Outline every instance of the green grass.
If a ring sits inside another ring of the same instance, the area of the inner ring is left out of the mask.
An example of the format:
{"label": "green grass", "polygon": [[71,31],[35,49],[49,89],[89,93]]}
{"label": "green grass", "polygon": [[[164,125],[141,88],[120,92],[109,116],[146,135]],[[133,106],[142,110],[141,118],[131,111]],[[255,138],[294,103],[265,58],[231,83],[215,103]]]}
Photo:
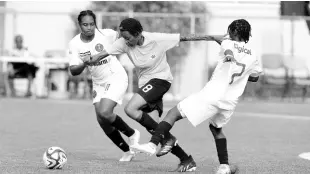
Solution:
{"label": "green grass", "polygon": [[[117,162],[123,153],[106,137],[97,123],[93,107],[90,101],[31,100],[23,99],[5,99],[0,99],[0,173],[103,173],[172,173],[168,171],[174,169],[179,162],[177,158],[170,154],[160,158],[149,157],[140,153],[131,163],[123,163]],[[298,114],[307,118],[310,110],[307,104],[274,103],[254,102],[241,102],[236,113],[224,130],[227,136],[230,162],[239,166],[240,173],[280,173],[310,173],[310,161],[298,158],[299,153],[310,151],[310,119],[290,119],[267,117],[256,117],[250,114],[246,116],[244,113],[274,114],[285,115],[291,118]],[[198,166],[196,173],[214,173],[218,165],[218,161],[214,141],[206,122],[195,128],[185,119],[176,124],[172,131],[179,140],[180,145],[193,156]],[[67,152],[68,162],[64,169],[52,171],[45,168],[42,161],[43,152],[50,146],[60,146]],[[141,142],[147,142],[151,136],[140,125],[126,117],[121,106],[114,110],[120,115],[133,127],[141,131]],[[165,111],[172,107],[176,103],[167,103]]]}

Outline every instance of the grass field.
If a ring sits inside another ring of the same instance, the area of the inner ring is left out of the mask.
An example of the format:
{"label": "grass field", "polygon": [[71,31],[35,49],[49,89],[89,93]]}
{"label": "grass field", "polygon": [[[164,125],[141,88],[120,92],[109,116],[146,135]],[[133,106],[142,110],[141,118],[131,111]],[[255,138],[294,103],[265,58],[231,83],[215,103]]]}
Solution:
{"label": "grass field", "polygon": [[[106,137],[97,123],[93,107],[90,101],[39,100],[15,99],[5,99],[0,99],[0,173],[111,173],[171,173],[178,163],[178,159],[170,154],[160,158],[152,157],[140,154],[131,163],[123,163],[117,162],[123,153]],[[230,162],[239,166],[239,173],[266,173],[273,174],[294,173],[303,174],[310,173],[310,161],[297,157],[301,152],[310,152],[310,109],[309,104],[300,104],[269,102],[267,103],[254,101],[250,102],[243,101],[239,105],[231,121],[224,130],[227,136]],[[193,156],[198,165],[197,173],[213,174],[218,165],[218,161],[214,141],[206,122],[195,128],[185,119],[176,124],[172,131],[177,137],[181,146]],[[64,169],[53,171],[45,168],[42,161],[43,152],[50,146],[59,146],[67,150],[68,162]],[[125,116],[122,107],[118,107],[115,111],[122,116],[133,127],[141,131],[141,142],[147,142],[151,136],[141,126]],[[176,103],[168,103],[165,107],[166,112]]]}

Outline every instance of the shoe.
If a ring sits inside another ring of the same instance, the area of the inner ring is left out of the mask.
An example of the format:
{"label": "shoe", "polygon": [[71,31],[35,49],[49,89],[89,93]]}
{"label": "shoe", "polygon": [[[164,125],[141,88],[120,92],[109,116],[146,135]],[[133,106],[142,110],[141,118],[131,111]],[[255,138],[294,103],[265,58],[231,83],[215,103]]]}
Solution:
{"label": "shoe", "polygon": [[123,156],[122,157],[119,161],[122,162],[127,162],[131,161],[134,157],[135,156],[135,152],[134,152],[130,150],[128,152],[124,152]]}
{"label": "shoe", "polygon": [[226,164],[221,164],[218,169],[216,173],[217,174],[233,174],[237,172],[238,168],[237,167],[233,170],[231,170],[230,166]]}
{"label": "shoe", "polygon": [[136,151],[145,153],[150,155],[151,156],[155,154],[156,152],[156,147],[158,147],[154,144],[150,142],[149,143],[143,144],[135,144],[129,147]]}
{"label": "shoe", "polygon": [[181,162],[178,166],[173,172],[191,172],[195,171],[197,167],[196,168],[196,164],[191,155],[190,154],[189,158],[183,161],[181,161]]}
{"label": "shoe", "polygon": [[156,155],[158,157],[168,154],[170,151],[171,153],[172,148],[177,145],[177,141],[178,142],[176,138],[177,137],[175,137],[172,135],[168,136],[170,137],[165,138],[161,144],[162,144],[160,149],[158,151]]}
{"label": "shoe", "polygon": [[139,143],[140,137],[140,132],[136,129],[134,129],[135,133],[131,136],[129,137],[128,144],[130,146],[134,145]]}

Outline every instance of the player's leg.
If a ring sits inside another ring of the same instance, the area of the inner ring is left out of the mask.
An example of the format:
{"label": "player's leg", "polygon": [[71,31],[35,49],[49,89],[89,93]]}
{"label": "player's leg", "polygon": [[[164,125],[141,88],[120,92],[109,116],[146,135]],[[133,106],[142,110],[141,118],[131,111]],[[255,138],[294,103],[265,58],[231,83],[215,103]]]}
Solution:
{"label": "player's leg", "polygon": [[[175,107],[169,110],[167,115],[162,122],[161,121],[155,130],[155,131],[149,143],[140,145],[135,148],[140,151],[147,153],[152,154],[156,153],[156,148],[159,143],[164,139],[164,137],[168,135],[175,122],[183,118],[177,107]],[[191,155],[187,155],[181,147],[177,144],[178,145],[171,147],[173,148],[168,148],[165,145],[166,148],[160,149],[158,153],[165,154],[163,153],[167,154],[171,149],[171,153],[176,155],[180,159],[180,163],[174,171],[175,172],[182,172],[195,171],[196,169],[196,164]],[[161,155],[156,155],[159,156],[163,156]]]}
{"label": "player's leg", "polygon": [[106,120],[107,121],[118,130],[128,137],[130,137],[135,134],[135,130],[133,129],[126,123],[124,121],[121,117],[114,113],[113,112],[114,109],[117,104],[116,102],[110,99],[106,98],[102,98],[99,103],[94,103],[97,116],[101,118],[102,120]]}
{"label": "player's leg", "polygon": [[121,149],[124,153],[120,160],[118,161],[131,161],[133,158],[135,154],[134,152],[130,150],[129,146],[123,138],[120,133],[116,128],[111,125],[109,121],[102,119],[103,118],[97,115],[97,120],[100,126],[107,136],[115,145]]}
{"label": "player's leg", "polygon": [[216,173],[217,174],[229,174],[231,173],[228,161],[228,157],[227,144],[226,136],[224,134],[222,128],[218,128],[210,124],[209,126],[215,140],[216,147],[217,151],[218,158],[220,163],[220,165]]}
{"label": "player's leg", "polygon": [[129,144],[131,145],[139,142],[140,137],[140,132],[137,130],[132,129],[129,125],[126,124],[122,118],[113,112],[114,109],[117,104],[121,104],[124,95],[128,86],[127,76],[123,74],[115,74],[114,77],[103,85],[93,85],[93,100],[96,110],[97,115],[108,121],[113,126],[118,130],[128,137],[129,137]]}
{"label": "player's leg", "polygon": [[219,113],[214,116],[210,119],[210,123],[209,127],[215,140],[215,141],[217,152],[218,157],[220,165],[217,171],[217,174],[228,174],[235,173],[237,169],[238,168],[231,168],[229,165],[228,155],[227,144],[227,140],[222,128],[224,125],[228,123],[233,112],[233,111],[222,110],[220,109]]}
{"label": "player's leg", "polygon": [[[180,163],[185,164],[187,163],[185,162],[192,162],[193,160],[193,158],[189,155],[176,143],[176,138],[174,137],[175,136],[169,137],[171,135],[168,135],[168,137],[163,139],[160,141],[161,147],[157,152],[156,155],[158,157],[162,156],[166,154],[171,150],[171,153],[180,159]],[[144,111],[148,110],[153,112],[147,113],[157,122],[159,122],[159,114],[160,116],[163,112],[163,101],[161,100],[154,104],[149,104],[147,108],[141,109]],[[151,132],[152,136],[154,132]],[[172,150],[171,148],[172,146]]]}
{"label": "player's leg", "polygon": [[[157,128],[158,124],[148,113],[154,110],[158,111],[159,117],[163,111],[163,107],[162,98],[164,94],[168,91],[171,85],[170,83],[164,80],[153,79],[149,81],[149,82],[139,89],[138,93],[135,94],[128,103],[126,107],[125,106],[125,111],[130,117],[134,119],[147,129],[152,135],[155,129]],[[166,154],[173,149],[171,153],[178,157],[182,162],[189,157],[179,145],[175,144],[176,138],[169,133],[169,135],[162,143],[162,149],[168,149],[168,151],[158,151],[162,153],[157,153],[157,156],[161,156]]]}
{"label": "player's leg", "polygon": [[166,83],[170,85],[168,87],[162,86],[158,86],[158,83],[154,83],[154,80],[152,79],[138,90],[138,92],[134,94],[132,98],[130,100],[125,107],[125,111],[128,116],[138,122],[144,127],[152,134],[156,128],[158,124],[148,113],[152,111],[153,110],[146,111],[144,107],[148,107],[148,103],[156,103],[157,100],[160,100],[165,92],[168,91],[171,84],[168,82]]}
{"label": "player's leg", "polygon": [[[177,108],[178,107],[175,107],[170,110],[169,110],[167,115],[162,122],[160,122],[153,133],[153,134],[149,143],[147,144],[143,144],[146,146],[139,145],[136,149],[140,150],[140,151],[148,153],[152,155],[155,154],[156,150],[156,148],[159,144],[161,142],[170,134],[169,132],[174,124],[177,120],[182,119],[182,117],[180,113]],[[171,151],[172,147],[168,149]],[[177,139],[173,140],[176,141],[176,140]]]}

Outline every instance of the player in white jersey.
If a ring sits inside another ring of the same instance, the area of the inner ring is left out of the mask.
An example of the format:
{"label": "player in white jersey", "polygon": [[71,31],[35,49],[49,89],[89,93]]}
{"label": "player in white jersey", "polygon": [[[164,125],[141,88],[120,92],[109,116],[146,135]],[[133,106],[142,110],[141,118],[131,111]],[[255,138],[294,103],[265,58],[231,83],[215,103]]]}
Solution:
{"label": "player in white jersey", "polygon": [[[109,56],[93,65],[90,65],[82,61],[86,58],[97,53],[110,46],[117,38],[118,34],[115,30],[107,29],[99,30],[96,25],[96,16],[91,10],[81,11],[78,17],[79,26],[82,32],[74,37],[69,44],[70,54],[71,58],[70,63],[70,71],[72,75],[79,75],[86,67],[90,71],[93,83],[93,102],[97,116],[97,120],[100,126],[105,133],[113,142],[116,145],[124,152],[123,156],[119,161],[131,161],[135,154],[129,147],[129,146],[138,142],[140,137],[139,131],[131,128],[117,115],[113,113],[114,108],[117,104],[121,104],[124,95],[128,86],[128,77],[123,67],[115,56]],[[121,132],[129,138],[129,145],[124,140],[119,132]]]}
{"label": "player in white jersey", "polygon": [[[161,116],[163,109],[163,104],[162,99],[164,94],[169,90],[173,78],[171,73],[169,64],[167,62],[166,51],[178,45],[182,41],[192,41],[205,40],[205,37],[191,36],[186,37],[179,34],[157,33],[145,32],[139,21],[133,18],[127,18],[122,21],[119,27],[122,38],[116,40],[114,44],[97,55],[93,56],[91,63],[94,63],[109,55],[117,55],[126,53],[132,62],[138,70],[139,86],[139,90],[131,99],[125,108],[125,111],[130,117],[138,122],[148,130],[152,135],[158,124],[150,115],[151,112],[157,111],[159,116]],[[181,162],[176,171],[183,171],[184,168],[187,171],[192,171],[196,170],[196,164],[191,155],[187,155],[181,147],[176,144],[176,138],[170,134],[166,138],[161,141],[161,148],[156,155],[161,156],[170,152],[179,158]],[[172,150],[167,150],[172,148]]]}
{"label": "player in white jersey", "polygon": [[220,165],[216,174],[223,174],[234,173],[237,168],[233,169],[229,166],[228,159],[227,144],[225,135],[223,133],[222,127],[227,124],[233,114],[239,98],[242,94],[248,81],[256,82],[262,70],[261,66],[252,48],[247,43],[251,34],[251,26],[245,19],[240,19],[232,22],[228,28],[228,32],[230,39],[227,39],[216,37],[211,38],[221,45],[220,56],[216,69],[214,71],[211,79],[202,90],[189,96],[180,102],[168,112],[167,116],[159,124],[149,143],[136,146],[136,149],[151,154],[156,154],[156,147],[163,138],[168,134],[175,122],[186,117],[195,126],[196,126],[206,120],[208,120],[210,124],[210,129],[215,139]]}

